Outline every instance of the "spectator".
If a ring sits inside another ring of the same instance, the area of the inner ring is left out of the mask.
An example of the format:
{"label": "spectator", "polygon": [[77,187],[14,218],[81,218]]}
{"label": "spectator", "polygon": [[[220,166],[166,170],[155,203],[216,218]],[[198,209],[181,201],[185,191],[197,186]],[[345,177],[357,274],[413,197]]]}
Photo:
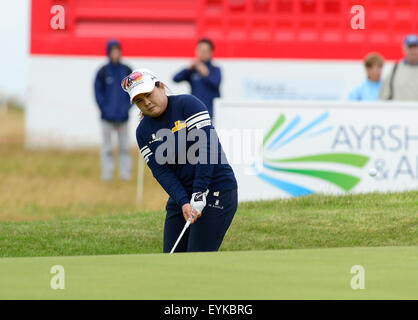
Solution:
{"label": "spectator", "polygon": [[120,84],[123,78],[130,74],[133,70],[120,62],[121,56],[121,50],[120,43],[115,40],[110,40],[107,44],[106,49],[109,60],[107,64],[100,68],[96,76],[94,85],[95,91],[95,98],[101,113],[102,140],[101,161],[101,176],[103,181],[111,180],[113,176],[114,165],[112,147],[112,133],[116,132],[118,136],[118,148],[119,176],[121,180],[129,180],[131,175],[131,159],[129,150],[128,135],[128,130],[129,110],[131,106],[128,94],[120,90]]}
{"label": "spectator", "polygon": [[196,59],[192,62],[188,68],[182,70],[173,77],[174,82],[189,81],[191,88],[191,94],[200,99],[205,104],[208,109],[210,116],[213,117],[213,99],[220,96],[219,90],[221,79],[221,72],[220,68],[213,65],[212,62],[212,55],[214,48],[213,43],[208,39],[200,39],[196,48]]}
{"label": "spectator", "polygon": [[418,36],[415,34],[410,34],[404,39],[403,50],[405,56],[403,60],[395,64],[389,76],[384,81],[379,94],[379,100],[393,100],[416,101],[418,100]]}
{"label": "spectator", "polygon": [[348,99],[352,101],[374,101],[378,100],[379,93],[382,83],[381,78],[381,74],[384,62],[382,56],[377,53],[369,53],[364,60],[364,64],[366,71],[367,75],[367,79],[360,85],[352,90],[349,94]]}

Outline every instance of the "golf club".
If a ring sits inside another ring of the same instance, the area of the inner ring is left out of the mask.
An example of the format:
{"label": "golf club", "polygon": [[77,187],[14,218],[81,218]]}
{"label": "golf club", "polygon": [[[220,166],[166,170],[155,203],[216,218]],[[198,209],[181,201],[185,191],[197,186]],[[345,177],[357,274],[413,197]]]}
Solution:
{"label": "golf club", "polygon": [[192,217],[188,219],[183,229],[178,238],[171,251],[170,250],[170,254],[172,254],[177,246],[183,235],[186,230],[189,226],[191,222],[192,218],[193,220],[193,215]]}

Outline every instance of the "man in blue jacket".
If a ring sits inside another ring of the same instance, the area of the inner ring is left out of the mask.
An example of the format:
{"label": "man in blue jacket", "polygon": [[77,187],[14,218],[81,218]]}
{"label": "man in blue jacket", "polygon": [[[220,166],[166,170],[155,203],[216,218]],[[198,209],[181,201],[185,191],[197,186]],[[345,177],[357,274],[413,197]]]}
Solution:
{"label": "man in blue jacket", "polygon": [[191,94],[200,99],[205,104],[208,109],[210,116],[213,117],[213,98],[220,97],[220,93],[219,89],[221,81],[221,72],[220,68],[213,65],[212,62],[212,55],[214,47],[213,43],[208,39],[203,38],[198,43],[196,50],[196,59],[191,63],[189,67],[182,70],[173,77],[174,82],[189,81],[191,88]]}
{"label": "man in blue jacket", "polygon": [[111,39],[107,44],[106,51],[110,61],[100,69],[97,74],[95,80],[95,98],[100,110],[103,141],[101,156],[102,181],[107,181],[111,180],[113,176],[114,164],[112,150],[112,142],[111,140],[112,132],[116,132],[118,136],[118,147],[119,175],[121,180],[129,180],[131,175],[131,159],[129,150],[128,135],[128,129],[129,111],[131,107],[130,99],[128,94],[120,90],[120,86],[121,80],[132,72],[131,68],[125,65],[120,62],[121,54],[120,42]]}

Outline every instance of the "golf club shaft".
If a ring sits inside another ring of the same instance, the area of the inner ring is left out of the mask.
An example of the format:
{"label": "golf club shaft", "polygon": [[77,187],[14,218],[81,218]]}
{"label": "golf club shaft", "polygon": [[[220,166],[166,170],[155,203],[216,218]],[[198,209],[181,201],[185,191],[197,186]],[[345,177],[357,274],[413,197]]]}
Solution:
{"label": "golf club shaft", "polygon": [[170,253],[171,254],[173,253],[175,249],[182,237],[187,228],[189,227],[191,220],[188,220],[185,225],[182,231],[173,247]]}

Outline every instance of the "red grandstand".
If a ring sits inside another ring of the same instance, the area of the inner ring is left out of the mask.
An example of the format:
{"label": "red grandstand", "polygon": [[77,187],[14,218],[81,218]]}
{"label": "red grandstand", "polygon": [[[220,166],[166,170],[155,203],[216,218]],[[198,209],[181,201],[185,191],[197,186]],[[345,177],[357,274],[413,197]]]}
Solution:
{"label": "red grandstand", "polygon": [[[215,56],[225,58],[284,58],[307,59],[362,59],[367,52],[374,51],[380,52],[388,59],[398,59],[401,55],[401,44],[405,34],[418,31],[418,0],[237,0],[126,0],[122,2],[117,0],[61,0],[59,4],[65,7],[65,29],[57,31],[51,29],[49,22],[52,16],[50,9],[57,2],[50,0],[32,0],[31,54],[76,55],[102,55],[105,42],[110,36],[121,40],[125,56],[150,57],[187,57],[193,54],[197,39],[203,36],[213,39],[217,47]],[[350,23],[353,16],[350,8],[354,5],[362,5],[365,9],[365,30],[352,30]]]}

